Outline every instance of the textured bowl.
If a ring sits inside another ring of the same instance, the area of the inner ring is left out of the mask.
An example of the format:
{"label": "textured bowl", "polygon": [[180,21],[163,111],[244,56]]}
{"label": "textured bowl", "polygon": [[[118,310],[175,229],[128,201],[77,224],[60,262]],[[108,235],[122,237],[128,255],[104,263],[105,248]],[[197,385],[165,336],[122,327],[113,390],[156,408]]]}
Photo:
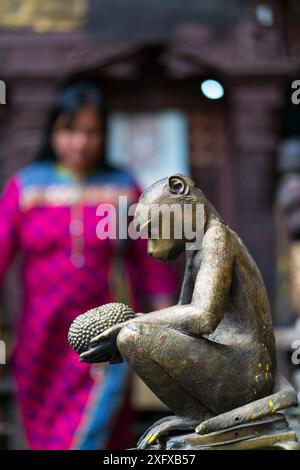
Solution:
{"label": "textured bowl", "polygon": [[90,310],[85,313],[80,315],[74,320],[69,329],[68,338],[69,343],[73,350],[79,354],[88,350],[92,339],[93,338],[112,326],[130,319],[134,317],[134,313],[130,307],[122,303],[109,303]]}

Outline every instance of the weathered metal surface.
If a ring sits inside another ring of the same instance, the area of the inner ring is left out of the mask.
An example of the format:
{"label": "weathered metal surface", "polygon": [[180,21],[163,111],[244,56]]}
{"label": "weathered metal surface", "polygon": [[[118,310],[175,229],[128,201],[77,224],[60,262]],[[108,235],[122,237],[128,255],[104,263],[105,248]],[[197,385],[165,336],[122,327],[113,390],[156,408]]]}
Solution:
{"label": "weathered metal surface", "polygon": [[[297,394],[287,381],[276,372],[276,360],[275,343],[269,303],[263,279],[255,262],[239,236],[227,226],[211,203],[189,177],[177,174],[162,179],[152,185],[142,194],[135,212],[135,225],[140,232],[148,231],[148,254],[163,262],[171,261],[186,251],[186,268],[178,305],[144,314],[108,329],[91,342],[92,349],[82,354],[81,359],[87,362],[102,362],[108,359],[107,353],[115,343],[116,349],[148,386],[175,414],[154,424],[140,439],[137,447],[145,450],[160,441],[161,436],[188,431],[187,445],[209,447],[219,440],[221,430],[222,445],[248,448],[245,441],[254,448],[269,447],[280,443],[281,447],[292,448],[296,440],[295,435],[280,418],[269,420],[277,411],[297,405]],[[170,231],[167,238],[158,223],[164,216],[155,218],[149,209],[155,205],[168,207],[178,203],[184,215],[180,222],[183,226],[188,220],[186,209],[189,203],[193,209],[190,213],[192,225],[197,234],[202,229],[204,234],[201,245],[188,250],[186,232],[179,238],[175,236],[175,224],[169,216]],[[203,227],[196,224],[197,205],[204,207]],[[255,436],[259,424],[268,427]],[[234,439],[232,433],[241,432],[241,437]]]}

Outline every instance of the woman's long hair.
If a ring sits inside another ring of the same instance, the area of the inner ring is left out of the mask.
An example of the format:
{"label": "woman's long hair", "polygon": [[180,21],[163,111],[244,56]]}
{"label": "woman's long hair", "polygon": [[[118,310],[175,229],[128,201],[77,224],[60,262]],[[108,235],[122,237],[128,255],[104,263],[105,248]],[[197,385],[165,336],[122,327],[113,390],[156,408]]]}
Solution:
{"label": "woman's long hair", "polygon": [[92,105],[97,112],[102,123],[104,138],[104,144],[99,155],[97,167],[104,170],[114,170],[115,168],[107,162],[106,142],[107,126],[107,111],[104,93],[100,87],[93,83],[89,82],[80,82],[66,86],[59,95],[50,113],[49,118],[44,137],[41,147],[37,155],[37,160],[42,161],[57,161],[57,157],[51,143],[51,139],[54,127],[58,119],[62,115],[67,118],[67,125],[70,127],[75,116],[85,105]]}

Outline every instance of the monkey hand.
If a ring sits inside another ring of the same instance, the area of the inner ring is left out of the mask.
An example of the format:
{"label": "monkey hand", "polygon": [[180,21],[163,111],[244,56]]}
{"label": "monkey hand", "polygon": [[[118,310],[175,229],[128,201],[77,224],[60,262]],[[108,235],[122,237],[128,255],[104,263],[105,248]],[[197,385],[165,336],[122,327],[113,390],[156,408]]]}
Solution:
{"label": "monkey hand", "polygon": [[119,333],[122,328],[133,321],[138,317],[142,316],[144,314],[136,314],[134,319],[119,323],[107,329],[103,332],[92,339],[90,343],[90,350],[83,352],[80,356],[80,362],[94,363],[105,362],[115,363],[122,362],[122,358],[118,350],[116,341]]}
{"label": "monkey hand", "polygon": [[143,316],[143,314],[141,313],[137,313],[134,318],[117,324],[107,329],[92,339],[90,344],[92,348],[96,346],[100,343],[110,338],[116,338],[122,328],[127,325],[136,320],[136,318]]}
{"label": "monkey hand", "polygon": [[88,350],[84,352],[80,355],[80,362],[94,363],[107,362],[109,361],[114,362],[120,362],[120,360],[115,361],[117,357],[119,357],[117,348],[116,343],[116,338],[107,338],[100,342],[95,346],[93,346]]}

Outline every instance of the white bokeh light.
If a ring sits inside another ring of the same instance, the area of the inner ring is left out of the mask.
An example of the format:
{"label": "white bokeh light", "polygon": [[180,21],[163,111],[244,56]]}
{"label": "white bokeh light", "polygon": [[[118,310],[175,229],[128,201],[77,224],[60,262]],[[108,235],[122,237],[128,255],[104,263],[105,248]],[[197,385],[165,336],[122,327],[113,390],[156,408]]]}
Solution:
{"label": "white bokeh light", "polygon": [[224,95],[224,89],[220,82],[217,81],[212,79],[206,79],[208,80],[204,80],[201,84],[201,90],[204,95],[205,96],[209,99],[215,100],[218,99],[222,98]]}

